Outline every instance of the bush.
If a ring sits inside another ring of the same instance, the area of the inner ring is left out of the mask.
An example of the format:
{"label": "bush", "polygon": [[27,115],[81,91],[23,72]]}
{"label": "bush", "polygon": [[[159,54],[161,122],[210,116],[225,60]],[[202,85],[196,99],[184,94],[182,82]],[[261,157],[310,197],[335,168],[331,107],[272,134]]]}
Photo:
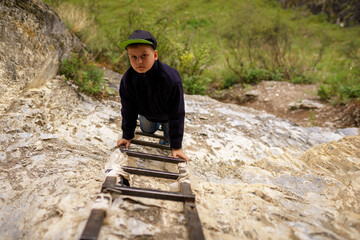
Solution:
{"label": "bush", "polygon": [[79,86],[80,91],[86,94],[95,96],[106,95],[110,92],[109,91],[106,86],[106,81],[103,76],[103,70],[95,65],[91,60],[87,54],[81,55],[74,53],[70,57],[65,59],[60,63],[59,72],[61,75],[65,75],[66,79],[71,81]]}
{"label": "bush", "polygon": [[174,67],[177,68],[183,80],[183,84],[185,93],[192,94],[198,94],[202,95],[206,93],[207,86],[211,80],[204,76],[204,71],[212,61],[212,57],[210,56],[209,51],[207,45],[203,45],[199,47],[195,47],[195,51],[182,50],[182,54],[179,54],[179,59],[178,66],[176,66],[176,61]]}
{"label": "bush", "polygon": [[65,59],[60,63],[59,70],[60,74],[65,75],[66,78],[69,79],[75,79],[80,68],[81,69],[82,69],[84,64],[82,59],[79,58],[78,55],[74,54],[72,54],[71,57]]}
{"label": "bush", "polygon": [[350,99],[351,98],[359,98],[360,100],[360,84],[359,84],[355,86],[342,86],[342,88],[340,90],[341,95],[344,100],[346,101]]}
{"label": "bush", "polygon": [[80,91],[85,93],[89,95],[96,95],[103,92],[105,86],[105,82],[106,82],[103,77],[103,71],[94,65],[89,64],[83,69],[85,70],[81,70],[79,76],[76,80],[76,82],[79,86]]}
{"label": "bush", "polygon": [[298,84],[310,84],[314,81],[310,80],[312,79],[304,75],[300,75],[295,77],[292,80],[293,83]]}
{"label": "bush", "polygon": [[283,73],[282,73],[278,71],[273,72],[265,69],[257,68],[251,68],[244,70],[240,77],[232,71],[228,71],[224,74],[223,79],[223,83],[222,88],[225,89],[239,83],[243,85],[243,87],[247,85],[248,84],[256,84],[262,81],[267,81],[271,80],[276,81],[282,81],[283,79]]}
{"label": "bush", "polygon": [[325,84],[321,84],[319,87],[318,94],[321,100],[326,100],[330,99],[333,95],[334,94],[332,89],[330,85]]}
{"label": "bush", "polygon": [[[246,83],[252,84],[256,84],[263,80],[272,80],[272,73],[265,69],[253,68],[251,68],[246,71],[246,75],[244,77]],[[274,75],[275,77],[275,74]]]}
{"label": "bush", "polygon": [[183,84],[184,92],[188,94],[196,94],[203,95],[205,94],[207,89],[206,86],[209,84],[210,80],[206,78],[201,78],[194,76],[196,77],[185,77],[181,80],[183,80]]}
{"label": "bush", "polygon": [[226,71],[226,73],[224,75],[223,79],[223,83],[221,87],[222,89],[226,89],[231,87],[232,86],[241,82],[241,81],[236,74],[230,71]]}

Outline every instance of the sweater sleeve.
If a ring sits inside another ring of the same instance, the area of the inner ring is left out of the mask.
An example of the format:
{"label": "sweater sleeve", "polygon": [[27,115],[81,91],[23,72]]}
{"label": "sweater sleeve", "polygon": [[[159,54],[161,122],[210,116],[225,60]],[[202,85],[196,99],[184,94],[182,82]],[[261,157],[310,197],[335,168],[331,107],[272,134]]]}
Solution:
{"label": "sweater sleeve", "polygon": [[125,73],[121,81],[119,90],[121,101],[122,109],[121,107],[122,120],[122,124],[123,138],[126,139],[130,140],[130,139],[134,138],[134,132],[136,127],[136,123],[138,115],[138,111],[136,101],[135,91],[131,85],[131,81],[129,81],[127,72]]}
{"label": "sweater sleeve", "polygon": [[184,130],[184,122],[185,114],[184,99],[183,88],[181,80],[178,83],[173,86],[171,92],[169,102],[169,106],[168,106],[170,111],[169,116],[169,131],[170,143],[170,147],[174,149],[180,149],[182,146],[182,142]]}

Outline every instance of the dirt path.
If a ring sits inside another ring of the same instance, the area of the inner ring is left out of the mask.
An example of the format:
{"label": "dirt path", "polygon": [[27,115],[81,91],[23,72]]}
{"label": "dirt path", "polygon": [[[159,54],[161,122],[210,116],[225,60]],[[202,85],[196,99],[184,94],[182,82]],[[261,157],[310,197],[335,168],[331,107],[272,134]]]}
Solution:
{"label": "dirt path", "polygon": [[317,87],[315,84],[309,85],[301,85],[284,82],[268,81],[264,81],[248,89],[242,89],[238,86],[235,85],[232,89],[227,90],[212,96],[221,101],[234,103],[270,113],[277,117],[287,119],[301,126],[310,126],[333,127],[339,128],[350,127],[357,127],[352,116],[346,116],[347,112],[351,111],[350,115],[354,113],[348,106],[333,106],[326,102],[320,100],[317,94]]}

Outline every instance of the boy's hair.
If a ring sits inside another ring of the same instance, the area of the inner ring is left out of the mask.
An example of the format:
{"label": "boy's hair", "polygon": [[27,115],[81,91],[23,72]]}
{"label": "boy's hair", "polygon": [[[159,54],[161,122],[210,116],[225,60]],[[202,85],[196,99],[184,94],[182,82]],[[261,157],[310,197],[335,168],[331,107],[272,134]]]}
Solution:
{"label": "boy's hair", "polygon": [[156,39],[152,36],[150,32],[142,30],[135,30],[134,33],[129,36],[128,40],[126,40],[119,42],[119,46],[125,49],[127,48],[127,46],[135,44],[147,44],[152,46],[154,50],[156,50],[157,44],[157,43]]}

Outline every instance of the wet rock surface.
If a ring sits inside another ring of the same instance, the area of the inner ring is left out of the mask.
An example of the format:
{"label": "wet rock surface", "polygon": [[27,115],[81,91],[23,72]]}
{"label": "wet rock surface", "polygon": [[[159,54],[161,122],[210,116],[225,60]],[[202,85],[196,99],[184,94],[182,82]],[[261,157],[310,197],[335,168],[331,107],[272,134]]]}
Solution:
{"label": "wet rock surface", "polygon": [[[360,215],[359,203],[360,189],[360,136],[357,128],[337,129],[314,127],[301,127],[288,121],[238,105],[226,104],[201,96],[186,96],[186,112],[184,150],[192,160],[189,166],[191,170],[190,178],[205,235],[209,239],[266,239],[270,237],[278,239],[358,239],[360,235],[359,223]],[[121,131],[120,103],[118,98],[98,101],[77,93],[74,87],[60,77],[48,81],[42,88],[29,90],[19,97],[0,118],[0,239],[74,239],[79,238],[105,177],[105,169]],[[156,200],[120,198],[115,193],[113,202],[100,234],[100,239],[128,239],[135,238],[158,239],[187,239],[184,216],[182,212],[182,204]],[[172,181],[133,176],[131,180],[132,186],[168,190]],[[173,165],[129,158],[129,165],[168,171],[177,171]],[[164,154],[170,152],[132,146],[133,150]]]}

